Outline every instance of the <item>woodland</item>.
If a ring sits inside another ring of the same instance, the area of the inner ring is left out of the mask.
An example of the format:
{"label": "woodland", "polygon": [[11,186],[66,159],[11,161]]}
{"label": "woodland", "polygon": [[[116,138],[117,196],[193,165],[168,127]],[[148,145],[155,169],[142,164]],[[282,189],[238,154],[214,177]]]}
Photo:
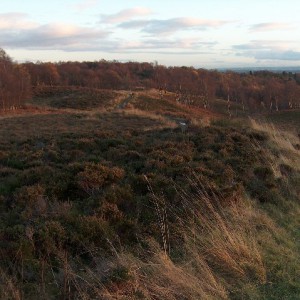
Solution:
{"label": "woodland", "polygon": [[247,73],[221,72],[214,70],[196,69],[192,67],[167,67],[153,63],[142,63],[134,62],[122,63],[115,61],[73,62],[45,63],[41,62],[33,63],[29,62],[20,64],[14,63],[2,49],[0,54],[1,74],[1,108],[6,109],[21,106],[23,101],[29,98],[35,88],[45,86],[60,86],[83,87],[93,89],[128,90],[157,88],[163,91],[175,92],[177,100],[185,104],[208,108],[210,100],[217,98],[240,104],[251,112],[262,111],[276,111],[286,109],[300,108],[300,73],[285,72],[277,73],[266,71],[256,71]]}

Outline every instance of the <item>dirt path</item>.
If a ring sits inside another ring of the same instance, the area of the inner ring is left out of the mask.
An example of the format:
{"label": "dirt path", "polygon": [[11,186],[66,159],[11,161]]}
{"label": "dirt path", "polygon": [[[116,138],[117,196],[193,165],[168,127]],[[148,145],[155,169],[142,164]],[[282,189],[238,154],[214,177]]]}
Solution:
{"label": "dirt path", "polygon": [[0,111],[0,119],[4,119],[11,118],[26,116],[36,115],[47,114],[60,114],[65,113],[62,109],[58,109],[42,107],[32,106],[26,106],[26,107],[13,110],[5,111]]}
{"label": "dirt path", "polygon": [[[66,108],[55,108],[47,106],[41,106],[28,104],[23,108],[14,110],[4,111],[0,111],[0,119],[4,119],[11,118],[38,115],[60,114],[81,113],[89,115],[105,111],[102,109],[85,110]],[[184,111],[187,116],[175,117],[177,116],[172,117],[168,116],[169,119],[178,124],[176,125],[183,128],[187,127],[190,122],[190,119],[201,119],[208,120],[220,118],[220,114],[201,108],[197,107],[193,107],[178,103],[176,103],[180,112],[180,107],[182,107],[182,111]],[[153,90],[145,91],[141,92],[137,91],[132,92],[123,90],[121,91],[117,91],[117,95],[113,100],[110,107],[114,110],[123,110],[140,95],[149,96],[159,99],[157,90],[151,89]],[[165,115],[161,112],[152,112],[161,115]],[[169,104],[175,104],[169,99],[165,99],[171,103]]]}
{"label": "dirt path", "polygon": [[126,108],[126,107],[130,101],[132,101],[134,98],[134,93],[129,93],[127,97],[120,102],[117,107],[117,109],[122,109]]}
{"label": "dirt path", "polygon": [[[27,105],[25,107],[16,109],[14,110],[8,110],[4,111],[0,110],[0,119],[4,119],[20,117],[36,115],[61,114],[70,113],[85,113],[90,115],[91,111],[82,110],[65,108],[54,108],[45,106]],[[119,109],[124,109],[133,98],[134,97],[130,94],[128,97],[128,93],[123,93],[120,95],[115,100],[115,104],[113,105],[118,105],[114,108]],[[93,112],[98,112],[98,110],[94,108]]]}

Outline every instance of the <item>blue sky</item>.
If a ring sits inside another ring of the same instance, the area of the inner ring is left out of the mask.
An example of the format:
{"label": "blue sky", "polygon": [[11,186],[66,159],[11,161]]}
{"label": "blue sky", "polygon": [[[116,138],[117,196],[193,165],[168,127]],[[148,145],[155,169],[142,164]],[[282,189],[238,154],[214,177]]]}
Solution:
{"label": "blue sky", "polygon": [[64,0],[39,1],[33,0],[0,0],[0,45],[10,56],[19,61],[60,61],[75,60],[79,61],[90,60],[148,61],[168,65],[183,65],[208,68],[228,67],[300,66],[300,0],[213,0],[207,1],[197,0],[129,0]]}

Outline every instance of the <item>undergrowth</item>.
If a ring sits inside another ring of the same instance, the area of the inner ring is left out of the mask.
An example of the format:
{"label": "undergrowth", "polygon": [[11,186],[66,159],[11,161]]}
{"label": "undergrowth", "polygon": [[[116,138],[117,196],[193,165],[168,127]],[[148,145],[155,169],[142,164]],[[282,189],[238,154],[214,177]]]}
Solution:
{"label": "undergrowth", "polygon": [[186,131],[176,127],[173,121],[147,113],[127,110],[88,114],[81,112],[0,119],[0,131],[2,138],[0,142],[0,286],[2,299],[264,299],[296,299],[300,292],[299,281],[299,219],[299,156],[296,138],[272,133],[267,127],[253,123],[253,128],[233,122],[216,121],[207,126],[189,125]]}

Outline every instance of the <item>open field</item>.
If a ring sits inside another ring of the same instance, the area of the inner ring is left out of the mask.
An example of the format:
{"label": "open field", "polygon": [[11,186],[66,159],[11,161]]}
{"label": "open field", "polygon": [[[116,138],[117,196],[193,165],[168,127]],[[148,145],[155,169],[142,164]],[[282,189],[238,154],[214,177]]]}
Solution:
{"label": "open field", "polygon": [[[102,92],[78,90],[39,94],[29,102],[32,108],[19,113],[0,116],[0,279],[0,288],[2,299],[176,299],[296,299],[300,293],[300,204],[299,200],[300,190],[300,157],[296,136],[277,135],[264,124],[253,121],[222,119],[220,112],[192,108],[175,102],[172,94],[161,100],[155,90],[136,92],[127,104],[128,91]],[[273,122],[285,127],[298,122],[297,112],[288,116],[272,115]],[[179,126],[179,121],[186,121],[187,126],[183,128]],[[118,106],[126,101],[124,108]]]}

